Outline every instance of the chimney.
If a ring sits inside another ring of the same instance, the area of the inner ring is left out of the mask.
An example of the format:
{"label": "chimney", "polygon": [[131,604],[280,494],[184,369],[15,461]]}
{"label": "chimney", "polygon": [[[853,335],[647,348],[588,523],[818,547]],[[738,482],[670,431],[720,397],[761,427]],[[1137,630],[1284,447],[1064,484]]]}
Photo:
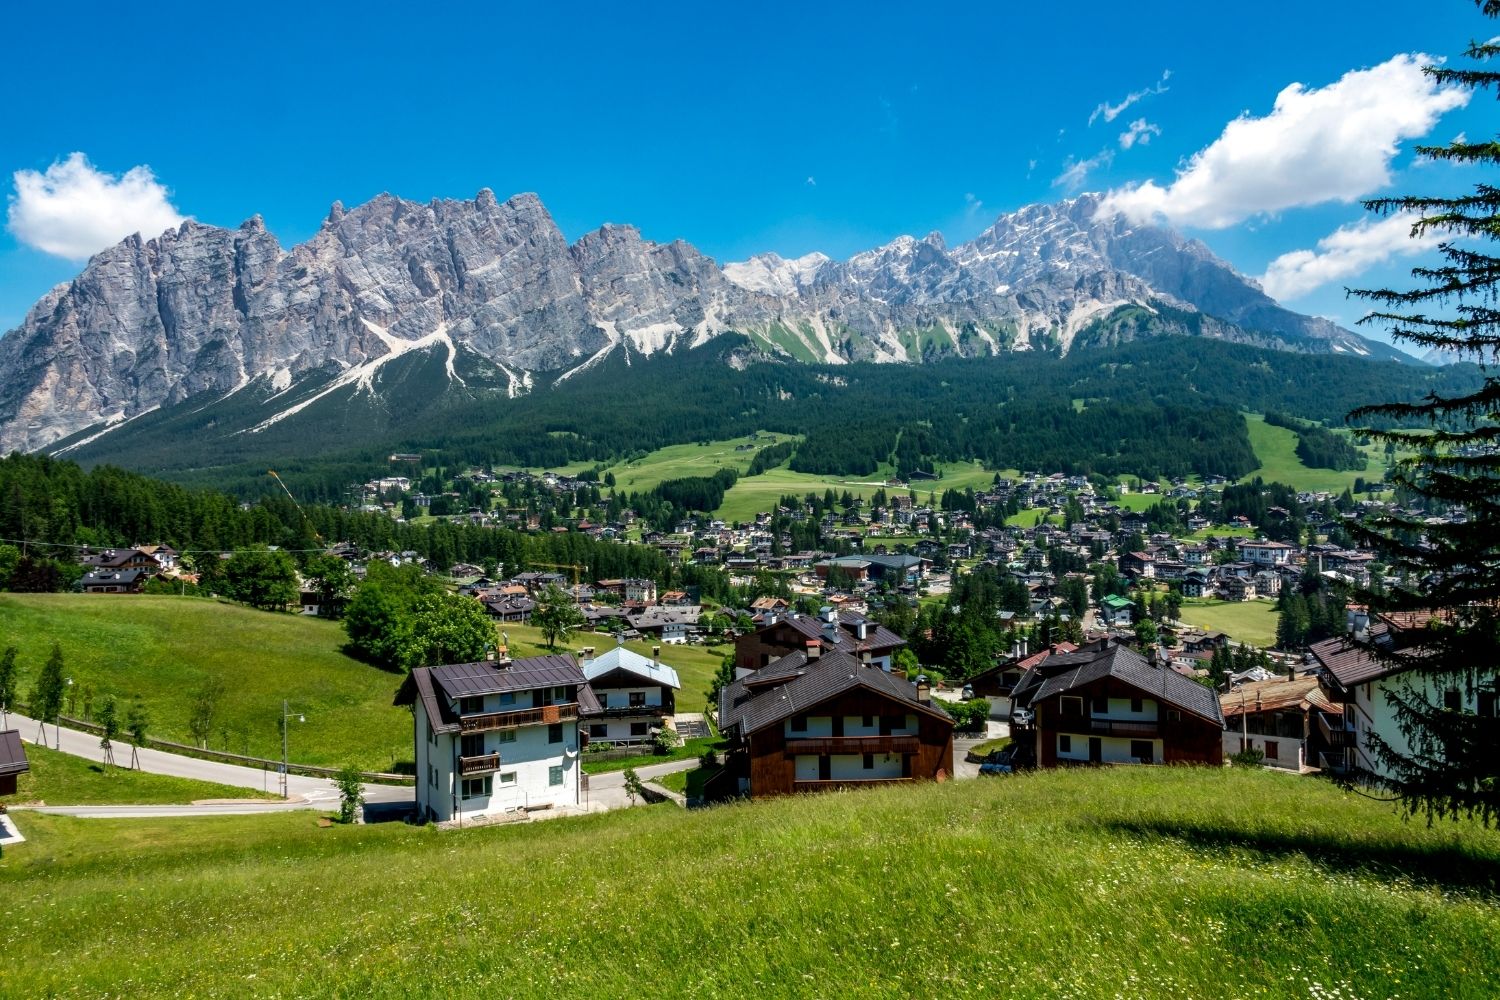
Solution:
{"label": "chimney", "polygon": [[1346,616],[1346,628],[1357,640],[1363,640],[1367,638],[1369,625],[1369,613],[1367,605],[1348,605]]}
{"label": "chimney", "polygon": [[855,626],[855,635],[858,640],[863,641],[867,639],[868,635],[868,622],[864,620],[859,620]]}
{"label": "chimney", "polygon": [[830,624],[837,624],[837,614],[831,606],[823,606],[820,610],[820,616],[825,623]]}
{"label": "chimney", "polygon": [[931,703],[930,688],[928,677],[924,674],[920,674],[916,680],[916,695],[919,702],[925,705]]}
{"label": "chimney", "polygon": [[805,646],[805,653],[807,661],[812,661],[818,659],[821,654],[821,642],[816,639],[807,639]]}
{"label": "chimney", "polygon": [[653,645],[652,652],[653,664],[659,666],[660,662],[661,645]]}

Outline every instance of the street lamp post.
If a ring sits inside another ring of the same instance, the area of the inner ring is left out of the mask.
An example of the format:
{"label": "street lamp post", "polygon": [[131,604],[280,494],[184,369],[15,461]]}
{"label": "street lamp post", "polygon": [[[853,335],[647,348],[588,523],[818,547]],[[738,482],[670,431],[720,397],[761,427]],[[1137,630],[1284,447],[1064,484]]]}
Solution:
{"label": "street lamp post", "polygon": [[[289,772],[288,741],[288,729],[289,713],[287,700],[283,698],[283,703],[281,719],[282,757],[280,772],[280,792],[283,799],[289,798],[288,781]],[[297,721],[305,723],[305,715],[298,713]]]}

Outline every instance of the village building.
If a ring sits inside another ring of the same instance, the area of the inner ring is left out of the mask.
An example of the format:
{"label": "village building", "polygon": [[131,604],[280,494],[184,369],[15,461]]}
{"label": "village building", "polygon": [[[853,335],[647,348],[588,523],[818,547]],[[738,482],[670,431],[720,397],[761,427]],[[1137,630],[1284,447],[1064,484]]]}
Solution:
{"label": "village building", "polygon": [[1226,756],[1249,749],[1261,751],[1263,765],[1301,773],[1324,768],[1330,752],[1336,761],[1342,758],[1343,707],[1328,697],[1316,676],[1301,676],[1293,678],[1278,677],[1243,684],[1219,697],[1225,721],[1223,743]]}
{"label": "village building", "polygon": [[768,616],[767,623],[755,631],[737,638],[735,646],[735,664],[737,672],[746,673],[760,669],[787,655],[805,652],[814,642],[821,653],[844,652],[887,671],[891,670],[895,652],[906,646],[907,642],[885,627],[854,613],[840,613],[830,606],[822,608],[817,617],[794,614],[784,617]]}
{"label": "village building", "polygon": [[19,775],[29,771],[29,765],[18,730],[0,730],[0,795],[11,795],[16,793]]}
{"label": "village building", "polygon": [[581,721],[598,717],[600,707],[582,671],[570,657],[553,655],[513,660],[503,659],[412,669],[395,697],[397,705],[413,705],[417,812],[420,817],[437,822],[492,816],[511,811],[580,806],[584,787],[578,758],[584,741],[580,731]]}
{"label": "village building", "polygon": [[1016,728],[1015,739],[1034,739],[1037,763],[1042,767],[1086,763],[1223,763],[1223,716],[1216,693],[1176,671],[1151,662],[1126,645],[1107,639],[1085,645],[1075,652],[1051,655],[1027,672],[1012,694],[1013,705],[1030,709],[1034,718],[1025,729]]}
{"label": "village building", "polygon": [[736,792],[754,797],[930,780],[945,780],[953,774],[953,719],[932,701],[925,684],[907,681],[842,650],[825,651],[815,640],[804,651],[785,656],[723,688],[718,706],[721,730],[729,746],[724,765]]}
{"label": "village building", "polygon": [[588,742],[605,742],[613,744],[643,743],[651,738],[653,731],[668,726],[675,713],[675,696],[681,685],[676,670],[660,661],[660,647],[656,647],[654,658],[647,658],[620,645],[595,658],[592,649],[585,649],[582,669],[599,704],[599,714],[588,721],[586,727]]}

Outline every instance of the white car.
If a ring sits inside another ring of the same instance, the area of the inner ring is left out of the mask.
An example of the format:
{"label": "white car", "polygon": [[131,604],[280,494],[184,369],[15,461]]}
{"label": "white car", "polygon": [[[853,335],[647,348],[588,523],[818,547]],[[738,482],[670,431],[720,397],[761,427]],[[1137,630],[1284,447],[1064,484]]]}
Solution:
{"label": "white car", "polygon": [[1011,716],[1011,721],[1013,725],[1023,727],[1030,726],[1034,720],[1034,714],[1031,709],[1023,708],[1017,708],[1012,711]]}

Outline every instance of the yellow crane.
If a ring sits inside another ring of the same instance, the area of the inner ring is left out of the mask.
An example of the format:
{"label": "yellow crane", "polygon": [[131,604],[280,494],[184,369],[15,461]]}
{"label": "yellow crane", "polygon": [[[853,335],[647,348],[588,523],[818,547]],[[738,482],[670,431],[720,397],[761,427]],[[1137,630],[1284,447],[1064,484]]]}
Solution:
{"label": "yellow crane", "polygon": [[579,564],[553,564],[528,561],[530,565],[547,568],[568,569],[572,570],[573,574],[573,586],[578,586],[580,582],[580,576],[585,567]]}

